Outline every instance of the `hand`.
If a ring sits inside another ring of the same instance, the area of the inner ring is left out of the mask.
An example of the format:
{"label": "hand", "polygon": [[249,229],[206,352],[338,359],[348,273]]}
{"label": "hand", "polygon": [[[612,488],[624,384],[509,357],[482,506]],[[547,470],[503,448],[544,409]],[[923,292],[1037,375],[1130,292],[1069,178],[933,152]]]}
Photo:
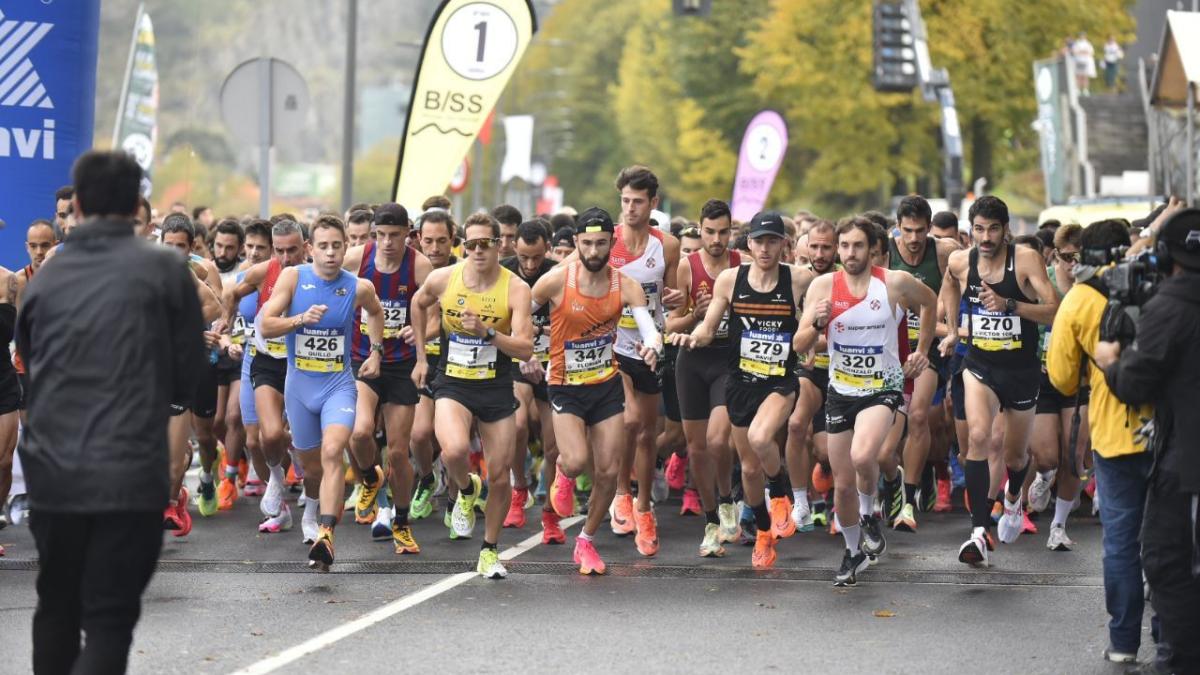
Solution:
{"label": "hand", "polygon": [[301,323],[306,326],[312,326],[317,324],[321,319],[327,310],[327,306],[322,304],[323,305],[313,305],[301,315]]}
{"label": "hand", "polygon": [[939,352],[942,357],[950,357],[953,353],[959,341],[959,336],[957,332],[953,334],[949,334],[942,339],[939,345]]}
{"label": "hand", "polygon": [[363,379],[374,379],[379,376],[381,368],[381,355],[373,349],[370,354],[360,367],[359,372],[359,377]]}
{"label": "hand", "polygon": [[832,310],[832,306],[831,301],[827,298],[823,298],[814,305],[813,321],[815,325],[826,326],[831,316]]}
{"label": "hand", "polygon": [[519,368],[523,376],[530,382],[536,384],[544,380],[545,373],[540,360],[535,356],[527,361],[523,361],[519,362]]}
{"label": "hand", "polygon": [[911,352],[902,368],[906,378],[914,379],[922,373],[929,365],[928,357],[924,353],[918,352]]}
{"label": "hand", "polygon": [[1106,369],[1119,360],[1121,349],[1120,344],[1116,342],[1098,341],[1095,346],[1093,358],[1097,365],[1102,369]]}
{"label": "hand", "polygon": [[404,326],[400,331],[399,336],[407,345],[412,346],[416,344],[415,335],[411,326]]}
{"label": "hand", "polygon": [[227,331],[228,325],[223,317],[220,317],[214,321],[211,326],[211,331],[218,333],[226,333]]}
{"label": "hand", "polygon": [[995,312],[1003,312],[1007,311],[1006,304],[1007,299],[997,294],[986,282],[982,282],[982,289],[979,296],[980,304],[984,306],[988,311]]}
{"label": "hand", "polygon": [[477,337],[484,337],[487,333],[487,329],[480,317],[469,310],[462,313],[461,322],[463,331]]}
{"label": "hand", "polygon": [[696,303],[693,309],[693,313],[697,317],[697,321],[703,321],[704,318],[713,296],[708,293],[703,293],[696,298]]}
{"label": "hand", "polygon": [[643,344],[637,344],[636,349],[638,354],[649,369],[654,370],[657,362],[657,350],[650,346],[647,346]]}
{"label": "hand", "polygon": [[428,362],[422,359],[417,359],[414,365],[411,378],[417,388],[422,390],[426,385],[426,380],[428,369]]}
{"label": "hand", "polygon": [[231,344],[227,350],[227,354],[231,360],[237,361],[242,359],[244,354],[242,345],[238,344]]}
{"label": "hand", "polygon": [[1166,207],[1149,227],[1156,237],[1160,233],[1163,226],[1170,217],[1185,207],[1185,201],[1174,196],[1171,196]]}
{"label": "hand", "polygon": [[695,348],[697,345],[698,339],[690,333],[684,333],[678,332],[670,334],[669,342],[674,346],[690,350]]}
{"label": "hand", "polygon": [[219,346],[221,336],[219,332],[208,330],[203,333],[205,344],[208,348],[214,348]]}
{"label": "hand", "polygon": [[815,367],[816,353],[814,349],[809,349],[800,364],[805,370],[811,370]]}
{"label": "hand", "polygon": [[661,298],[662,306],[669,310],[675,309],[681,306],[685,300],[685,296],[681,291],[667,287],[663,292]]}

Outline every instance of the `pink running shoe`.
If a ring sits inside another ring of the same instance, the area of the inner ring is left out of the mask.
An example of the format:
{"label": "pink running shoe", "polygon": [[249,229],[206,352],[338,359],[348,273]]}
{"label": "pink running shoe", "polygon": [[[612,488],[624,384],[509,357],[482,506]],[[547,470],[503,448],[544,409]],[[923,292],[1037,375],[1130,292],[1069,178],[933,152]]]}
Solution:
{"label": "pink running shoe", "polygon": [[560,469],[556,474],[556,478],[551,487],[549,495],[551,506],[557,515],[564,518],[572,515],[574,508],[574,496],[575,480],[567,477]]}
{"label": "pink running shoe", "polygon": [[669,488],[673,490],[683,490],[686,480],[687,457],[672,453],[667,463],[665,472]]}
{"label": "pink running shoe", "polygon": [[247,480],[243,492],[244,496],[248,496],[262,497],[265,491],[265,485],[262,480],[254,479],[252,480]]}
{"label": "pink running shoe", "polygon": [[582,575],[603,575],[606,571],[606,565],[600,557],[593,544],[590,540],[586,540],[581,537],[577,537],[573,558],[575,563],[580,565],[579,570]]}
{"label": "pink running shoe", "polygon": [[1022,532],[1026,534],[1037,534],[1038,530],[1037,525],[1030,519],[1028,510],[1023,512]]}
{"label": "pink running shoe", "polygon": [[292,529],[292,518],[288,504],[287,505],[286,501],[282,503],[280,513],[276,516],[272,517],[268,517],[261,522],[258,527],[259,532],[266,533],[278,533]]}
{"label": "pink running shoe", "polygon": [[697,491],[693,489],[685,489],[683,495],[682,506],[680,511],[680,515],[701,515],[703,511],[701,503]]}

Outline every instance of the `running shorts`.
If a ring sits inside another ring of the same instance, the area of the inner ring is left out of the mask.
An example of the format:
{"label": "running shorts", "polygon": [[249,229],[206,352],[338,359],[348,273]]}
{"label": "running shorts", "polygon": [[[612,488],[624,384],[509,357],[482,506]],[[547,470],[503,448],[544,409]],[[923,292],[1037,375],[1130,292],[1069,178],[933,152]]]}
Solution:
{"label": "running shorts", "polygon": [[269,386],[275,389],[281,394],[285,394],[285,385],[287,377],[287,361],[283,359],[276,359],[268,356],[258,355],[252,360],[250,372],[250,379],[254,390],[264,386]]}
{"label": "running shorts", "polygon": [[593,426],[609,418],[623,413],[625,408],[624,391],[620,378],[614,377],[602,383],[591,385],[552,385],[548,387],[551,408],[555,414],[569,414],[581,418],[587,426]]}
{"label": "running shorts", "polygon": [[496,422],[512,415],[518,406],[513,390],[511,378],[500,378],[498,382],[484,384],[474,383],[462,383],[445,377],[440,374],[433,384],[434,400],[450,399],[464,406],[475,418],[484,423]]}
{"label": "running shorts", "polygon": [[294,448],[303,451],[319,448],[322,443],[323,432],[328,426],[341,425],[353,430],[357,398],[357,390],[353,377],[345,371],[336,375],[309,376],[295,373],[287,379],[285,390],[285,412],[292,436]]}
{"label": "running shorts", "polygon": [[826,402],[826,428],[828,433],[834,434],[853,430],[858,413],[869,408],[882,405],[888,407],[894,414],[904,403],[904,397],[901,392],[893,390],[887,390],[860,397],[843,396],[834,391],[829,391]]}
{"label": "running shorts", "polygon": [[0,415],[7,414],[22,409],[22,390],[21,383],[15,370],[8,370],[6,374],[0,375]]}
{"label": "running shorts", "polygon": [[660,413],[667,419],[677,423],[681,421],[680,405],[676,381],[676,361],[678,357],[678,348],[667,346],[661,363],[658,367],[658,376],[662,386],[662,398],[660,404]]}
{"label": "running shorts", "polygon": [[[1041,378],[1040,389],[1038,395],[1036,407],[1036,414],[1057,414],[1064,410],[1073,408],[1076,404],[1076,397],[1063,395],[1050,382],[1047,374],[1043,373]],[[1078,395],[1079,404],[1086,406],[1090,398],[1090,386],[1084,386]]]}
{"label": "running shorts", "polygon": [[418,401],[419,395],[416,386],[411,377],[414,364],[412,360],[387,363],[382,363],[379,375],[374,378],[366,379],[359,377],[359,370],[364,362],[355,360],[352,365],[355,378],[373,391],[381,404],[392,404],[404,406],[415,406]]}
{"label": "running shorts", "polygon": [[964,369],[971,375],[994,392],[999,400],[1001,409],[1019,411],[1027,410],[1035,406],[1038,398],[1041,378],[1040,367],[1024,369],[994,368],[971,358],[969,354],[964,360]]}
{"label": "running shorts", "polygon": [[251,383],[251,365],[254,358],[247,354],[243,360],[241,370],[241,384],[239,392],[239,406],[243,425],[258,425],[258,420],[255,402],[254,389]]}
{"label": "running shorts", "polygon": [[631,378],[634,390],[644,394],[654,395],[662,393],[662,378],[661,373],[648,367],[641,359],[631,358],[617,353],[618,366],[620,371]]}
{"label": "running shorts", "polygon": [[728,378],[728,366],[721,351],[699,350],[680,350],[675,367],[675,391],[678,397],[680,415],[683,420],[705,420],[710,417],[713,409],[726,406],[726,393]]}
{"label": "running shorts", "polygon": [[814,368],[810,370],[799,367],[797,376],[801,380],[807,380],[819,390],[822,402],[820,406],[814,414],[811,421],[813,434],[826,433],[826,401],[828,393],[828,385],[829,377],[827,368]]}
{"label": "running shorts", "polygon": [[758,410],[769,395],[776,394],[785,397],[793,395],[798,391],[798,380],[788,377],[784,382],[768,386],[744,384],[735,378],[730,378],[728,382],[725,396],[727,408],[732,426],[739,427],[749,427],[757,414]]}

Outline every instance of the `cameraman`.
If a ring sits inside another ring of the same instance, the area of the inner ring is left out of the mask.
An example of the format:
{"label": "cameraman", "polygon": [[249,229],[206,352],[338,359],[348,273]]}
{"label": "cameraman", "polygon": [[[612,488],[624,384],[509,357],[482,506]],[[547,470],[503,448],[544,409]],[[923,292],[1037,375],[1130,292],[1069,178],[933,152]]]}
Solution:
{"label": "cameraman", "polygon": [[1053,325],[1047,357],[1047,375],[1053,387],[1070,400],[1077,396],[1082,384],[1091,388],[1088,404],[1088,424],[1094,456],[1101,523],[1103,527],[1103,571],[1106,608],[1109,615],[1109,645],[1103,653],[1107,661],[1134,663],[1140,643],[1144,603],[1142,572],[1139,556],[1139,534],[1146,495],[1146,484],[1152,462],[1145,438],[1136,432],[1152,418],[1151,407],[1132,408],[1117,400],[1106,384],[1103,372],[1093,361],[1110,293],[1101,273],[1114,262],[1112,250],[1131,244],[1125,220],[1105,220],[1090,224],[1080,235],[1081,261],[1074,269],[1076,283],[1063,298]]}
{"label": "cameraman", "polygon": [[1151,403],[1155,406],[1153,452],[1154,459],[1142,533],[1142,564],[1151,588],[1151,601],[1160,621],[1162,642],[1158,654],[1158,667],[1167,672],[1200,672],[1200,565],[1200,524],[1197,512],[1200,495],[1200,415],[1196,415],[1196,392],[1200,379],[1200,210],[1192,208],[1171,215],[1158,233],[1154,249],[1159,270],[1167,277],[1144,307],[1137,328],[1137,338],[1123,353],[1118,342],[1102,342],[1096,346],[1095,360],[1105,371],[1106,379],[1116,397],[1132,405]]}

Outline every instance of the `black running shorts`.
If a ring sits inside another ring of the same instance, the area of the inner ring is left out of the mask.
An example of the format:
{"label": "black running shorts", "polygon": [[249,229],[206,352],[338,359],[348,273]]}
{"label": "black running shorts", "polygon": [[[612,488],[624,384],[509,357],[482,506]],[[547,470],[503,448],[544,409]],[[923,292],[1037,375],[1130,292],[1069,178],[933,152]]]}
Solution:
{"label": "black running shorts", "polygon": [[380,404],[392,404],[404,406],[415,406],[419,399],[418,391],[411,378],[414,361],[411,360],[381,364],[379,375],[375,378],[365,379],[359,377],[359,370],[364,362],[354,360],[352,364],[354,375],[357,380],[370,388],[375,394]]}
{"label": "black running shorts", "polygon": [[644,394],[654,395],[662,393],[662,377],[660,372],[651,369],[640,359],[631,358],[617,353],[618,366],[620,371],[631,378],[634,390]]}
{"label": "black running shorts", "polygon": [[970,376],[974,376],[980,382],[992,390],[999,400],[1001,409],[1019,411],[1027,410],[1035,407],[1038,397],[1041,379],[1040,366],[1026,369],[999,368],[990,366],[972,358],[969,352],[964,361],[964,368]]}
{"label": "black running shorts", "polygon": [[433,383],[437,375],[440,363],[440,355],[434,355],[426,353],[427,370],[426,381],[426,385],[418,390],[419,396],[424,396],[431,399],[435,398],[433,390]]}
{"label": "black running shorts", "polygon": [[276,359],[262,355],[256,355],[251,363],[250,374],[251,384],[255,390],[263,386],[270,386],[280,393],[284,394],[287,371],[287,359]]}
{"label": "black running shorts", "polygon": [[680,415],[683,420],[707,420],[711,415],[713,409],[726,406],[726,391],[728,383],[728,367],[723,350],[698,349],[690,350],[680,350],[675,367],[675,388],[678,398]]}
{"label": "black running shorts", "polygon": [[[1053,387],[1048,378],[1048,374],[1042,373],[1041,380],[1036,406],[1036,414],[1058,414],[1062,411],[1076,407],[1076,396],[1066,396]],[[1084,386],[1079,395],[1078,399],[1080,405],[1087,406],[1090,396],[1090,387]]]}
{"label": "black running shorts", "polygon": [[828,392],[826,403],[826,428],[828,433],[833,434],[854,430],[857,414],[871,407],[882,405],[888,407],[893,413],[904,404],[904,398],[901,392],[890,390],[877,392],[866,396],[858,397],[843,396],[832,390]]}
{"label": "black running shorts", "polygon": [[216,366],[216,378],[218,386],[227,386],[235,381],[240,380],[241,372],[241,362],[233,360],[223,353],[218,358]]}
{"label": "black running shorts", "polygon": [[0,415],[7,414],[22,409],[22,391],[21,384],[15,371],[10,369],[4,374],[0,376]]}
{"label": "black running shorts", "polygon": [[798,380],[788,377],[781,383],[769,385],[753,385],[744,383],[735,378],[730,378],[727,385],[726,394],[726,405],[732,426],[739,427],[749,427],[757,414],[758,410],[769,395],[778,394],[785,397],[795,394],[798,388]]}
{"label": "black running shorts", "polygon": [[513,415],[518,406],[513,391],[511,378],[502,378],[495,382],[481,383],[467,383],[445,377],[440,373],[433,384],[434,400],[450,399],[464,406],[475,418],[484,423],[492,423]]}
{"label": "black running shorts", "polygon": [[[807,380],[811,385],[815,386],[820,393],[821,405],[814,413],[811,421],[813,434],[826,433],[826,406],[828,391],[828,370],[824,368],[816,368],[809,370],[801,368],[798,373],[798,379],[802,381]],[[801,382],[800,386],[802,390],[805,385]]]}
{"label": "black running shorts", "polygon": [[586,426],[593,426],[609,418],[623,413],[625,406],[623,385],[619,377],[613,377],[599,384],[587,385],[549,385],[548,390],[551,408],[554,414],[567,414],[576,416],[583,420]]}
{"label": "black running shorts", "polygon": [[668,344],[665,348],[665,353],[661,361],[658,365],[658,375],[662,385],[662,399],[660,405],[660,414],[667,419],[677,423],[681,421],[681,412],[676,380],[676,361],[681,350]]}

